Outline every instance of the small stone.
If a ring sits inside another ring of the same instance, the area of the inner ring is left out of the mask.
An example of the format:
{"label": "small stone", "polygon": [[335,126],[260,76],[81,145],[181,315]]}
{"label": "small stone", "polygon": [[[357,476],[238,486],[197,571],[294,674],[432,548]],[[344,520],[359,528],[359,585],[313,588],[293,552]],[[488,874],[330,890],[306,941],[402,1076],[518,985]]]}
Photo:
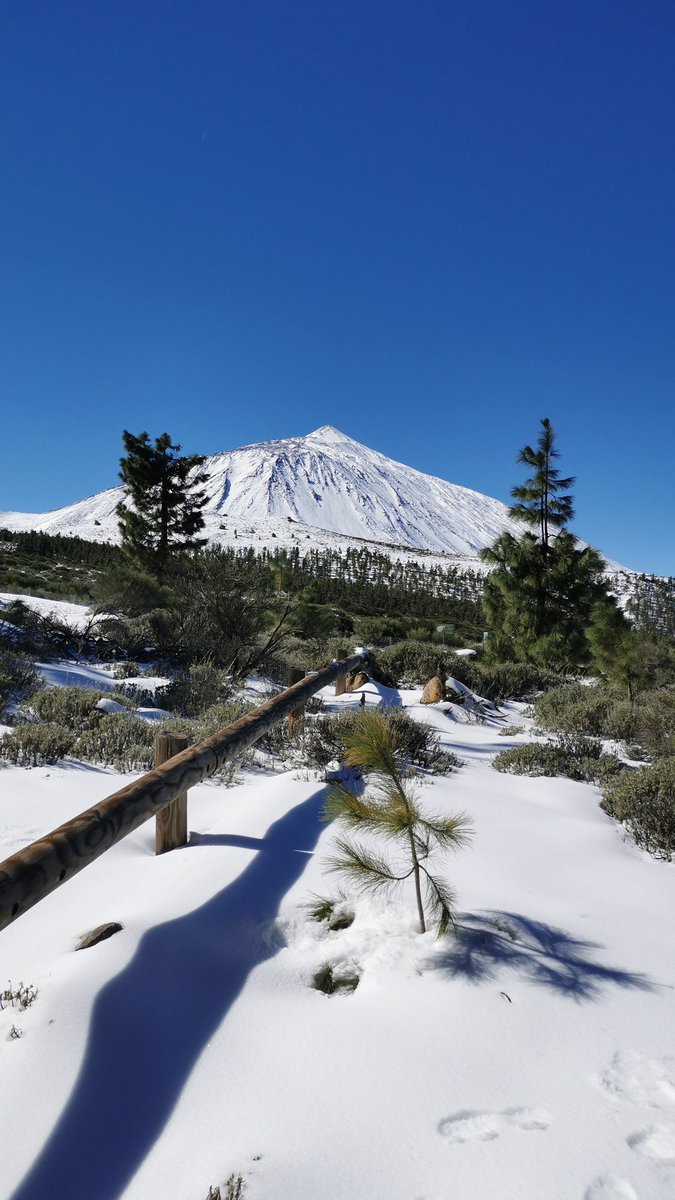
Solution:
{"label": "small stone", "polygon": [[91,947],[121,931],[123,927],[119,922],[108,922],[98,926],[82,937],[74,949],[79,950]]}
{"label": "small stone", "polygon": [[438,675],[431,678],[425,686],[420,703],[426,705],[436,703],[445,700],[445,687],[443,679]]}

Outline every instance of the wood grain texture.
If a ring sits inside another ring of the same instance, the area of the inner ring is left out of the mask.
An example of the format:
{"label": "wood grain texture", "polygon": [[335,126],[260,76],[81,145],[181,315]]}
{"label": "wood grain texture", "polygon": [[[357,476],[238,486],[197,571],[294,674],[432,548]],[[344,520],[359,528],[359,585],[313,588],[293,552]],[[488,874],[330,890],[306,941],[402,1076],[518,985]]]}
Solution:
{"label": "wood grain texture", "polygon": [[[155,854],[160,854],[187,844],[188,840],[188,797],[186,791],[177,796],[175,800],[162,809],[156,814],[155,835]],[[176,734],[158,734],[155,738],[154,754],[155,766],[160,766],[189,746],[188,735]]]}
{"label": "wood grain texture", "polygon": [[181,794],[210,776],[227,762],[241,754],[252,745],[268,730],[322,688],[363,664],[366,655],[355,655],[345,661],[334,662],[263,703],[260,707],[121,789],[0,864],[0,930],[6,926],[173,801]]}

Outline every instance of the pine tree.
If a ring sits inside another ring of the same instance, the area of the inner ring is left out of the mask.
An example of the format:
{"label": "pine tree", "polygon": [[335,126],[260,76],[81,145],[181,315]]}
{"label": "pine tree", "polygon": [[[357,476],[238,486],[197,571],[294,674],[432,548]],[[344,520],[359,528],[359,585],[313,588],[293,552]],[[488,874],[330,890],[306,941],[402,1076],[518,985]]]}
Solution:
{"label": "pine tree", "polygon": [[359,889],[385,893],[411,877],[414,883],[420,932],[427,932],[427,913],[434,922],[438,935],[442,936],[453,921],[455,894],[444,880],[430,873],[428,860],[433,851],[456,849],[466,844],[470,836],[470,824],[465,815],[447,816],[424,814],[417,804],[412,784],[404,776],[397,755],[396,739],[382,713],[365,711],[358,714],[353,729],[344,734],[347,766],[369,772],[368,788],[364,797],[356,796],[340,783],[333,786],[324,805],[323,819],[340,821],[352,830],[391,842],[399,853],[393,862],[376,851],[342,836],[336,840],[337,854],[329,861],[329,869],[346,875]]}
{"label": "pine tree", "polygon": [[511,515],[535,528],[537,532],[525,532],[520,539],[507,532],[480,556],[495,567],[486,579],[483,597],[485,613],[490,630],[489,653],[493,659],[537,662],[551,667],[567,667],[584,664],[590,655],[585,633],[595,603],[609,604],[602,557],[590,547],[580,547],[565,526],[573,517],[573,500],[569,490],[575,477],[562,478],[553,461],[560,456],[555,446],[555,433],[548,419],[544,419],[536,450],[526,444],[516,460],[533,468],[535,473],[521,486],[512,488],[512,496],[519,502],[510,508]]}
{"label": "pine tree", "polygon": [[120,459],[120,477],[125,486],[125,499],[117,506],[123,550],[127,558],[148,570],[159,579],[163,577],[171,555],[178,550],[193,549],[205,544],[198,536],[204,525],[202,510],[207,498],[201,489],[208,477],[198,470],[204,460],[203,456],[180,456],[181,445],[172,443],[170,435],[165,432],[152,443],[146,431],[137,436],[124,429],[123,439],[126,456]]}
{"label": "pine tree", "polygon": [[551,528],[561,529],[573,519],[574,514],[572,497],[568,493],[575,480],[574,476],[562,478],[553,462],[560,457],[555,445],[556,435],[549,419],[545,418],[541,420],[542,429],[537,441],[537,450],[526,444],[519,453],[517,461],[533,469],[533,474],[523,485],[515,486],[510,494],[518,502],[510,508],[510,515],[538,528],[538,535],[545,555],[549,550]]}

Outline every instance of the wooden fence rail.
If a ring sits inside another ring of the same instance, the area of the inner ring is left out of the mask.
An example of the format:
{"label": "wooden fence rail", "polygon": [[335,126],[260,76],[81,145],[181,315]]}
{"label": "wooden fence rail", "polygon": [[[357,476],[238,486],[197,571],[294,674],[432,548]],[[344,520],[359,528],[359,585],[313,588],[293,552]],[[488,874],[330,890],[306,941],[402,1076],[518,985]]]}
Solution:
{"label": "wooden fence rail", "polygon": [[171,804],[189,788],[208,778],[227,762],[240,755],[275,725],[328,684],[363,665],[368,655],[361,653],[312,673],[266,702],[255,710],[201,742],[188,748],[136,781],[121,789],[0,864],[0,931],[146,821]]}

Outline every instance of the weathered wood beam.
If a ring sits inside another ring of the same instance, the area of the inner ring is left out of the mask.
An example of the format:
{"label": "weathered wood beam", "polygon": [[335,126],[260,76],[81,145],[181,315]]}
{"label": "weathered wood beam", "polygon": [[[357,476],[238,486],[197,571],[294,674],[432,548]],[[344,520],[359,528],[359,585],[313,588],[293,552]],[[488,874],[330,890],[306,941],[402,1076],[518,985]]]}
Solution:
{"label": "weathered wood beam", "polygon": [[[155,854],[160,854],[187,844],[188,840],[188,803],[187,790],[177,796],[175,800],[156,813],[155,836]],[[155,767],[160,766],[187,748],[190,742],[186,734],[158,734],[155,738],[154,751]]]}
{"label": "weathered wood beam", "polygon": [[254,744],[263,734],[318,691],[363,663],[366,656],[360,654],[311,673],[298,683],[264,703],[260,707],[121,789],[0,864],[0,931],[114,845],[163,809],[189,788],[201,782]]}

